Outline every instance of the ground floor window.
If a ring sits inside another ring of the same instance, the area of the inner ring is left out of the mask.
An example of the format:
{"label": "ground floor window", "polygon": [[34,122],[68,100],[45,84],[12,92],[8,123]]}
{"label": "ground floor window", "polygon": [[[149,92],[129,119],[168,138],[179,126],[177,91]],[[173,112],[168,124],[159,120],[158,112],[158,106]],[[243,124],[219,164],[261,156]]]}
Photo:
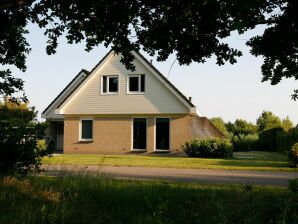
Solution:
{"label": "ground floor window", "polygon": [[146,150],[146,142],[147,124],[147,119],[145,118],[133,118],[133,149],[138,150]]}
{"label": "ground floor window", "polygon": [[169,150],[170,134],[170,119],[168,118],[156,118],[155,127],[155,149],[158,150]]}
{"label": "ground floor window", "polygon": [[80,139],[80,140],[87,141],[93,140],[93,120],[91,119],[82,119],[81,122]]}

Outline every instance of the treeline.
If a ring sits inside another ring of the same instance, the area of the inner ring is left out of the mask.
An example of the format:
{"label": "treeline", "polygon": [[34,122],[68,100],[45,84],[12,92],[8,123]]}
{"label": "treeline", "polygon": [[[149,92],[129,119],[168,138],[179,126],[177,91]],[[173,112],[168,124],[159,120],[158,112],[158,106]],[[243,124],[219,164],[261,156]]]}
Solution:
{"label": "treeline", "polygon": [[257,118],[256,123],[249,122],[243,119],[236,119],[235,122],[225,122],[222,118],[218,117],[211,118],[210,120],[227,138],[231,140],[234,146],[234,151],[271,151],[288,152],[294,144],[298,142],[298,123],[295,127],[293,123],[288,117],[282,119],[277,116],[270,111],[263,111],[261,115]]}

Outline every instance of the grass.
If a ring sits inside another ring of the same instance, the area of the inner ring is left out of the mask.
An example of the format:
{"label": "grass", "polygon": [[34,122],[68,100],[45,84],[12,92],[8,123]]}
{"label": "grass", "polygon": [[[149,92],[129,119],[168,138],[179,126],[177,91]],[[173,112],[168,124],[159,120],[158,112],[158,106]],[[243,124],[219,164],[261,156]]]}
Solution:
{"label": "grass", "polygon": [[[237,170],[267,171],[276,171],[297,172],[298,168],[289,168],[286,155],[272,152],[234,152],[234,158],[214,159],[179,157],[148,155],[107,155],[73,154],[68,154],[58,155],[51,158],[45,158],[41,161],[45,164],[58,165],[77,165],[122,166],[131,166],[154,167],[184,168],[205,169],[214,169]],[[240,158],[242,157],[254,157],[252,158]]]}
{"label": "grass", "polygon": [[230,185],[218,185],[186,184],[156,181],[116,180],[98,176],[93,177],[87,176],[62,176],[52,177],[32,176],[23,180],[10,177],[0,178],[0,223],[149,223],[186,223],[245,223],[249,224],[268,223],[295,223],[298,219],[298,212],[297,208],[298,196],[281,187],[265,187]]}

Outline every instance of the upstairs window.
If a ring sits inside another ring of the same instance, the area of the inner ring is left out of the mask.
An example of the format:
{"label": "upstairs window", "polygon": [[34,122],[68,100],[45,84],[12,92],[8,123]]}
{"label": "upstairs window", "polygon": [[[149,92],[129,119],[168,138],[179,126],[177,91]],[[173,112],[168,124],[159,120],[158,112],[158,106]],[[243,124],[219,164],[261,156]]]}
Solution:
{"label": "upstairs window", "polygon": [[128,77],[128,92],[131,93],[144,93],[145,91],[145,75],[131,75],[129,76]]}
{"label": "upstairs window", "polygon": [[107,76],[102,76],[102,93],[105,94],[117,94],[118,92],[118,76],[116,75],[111,75]]}

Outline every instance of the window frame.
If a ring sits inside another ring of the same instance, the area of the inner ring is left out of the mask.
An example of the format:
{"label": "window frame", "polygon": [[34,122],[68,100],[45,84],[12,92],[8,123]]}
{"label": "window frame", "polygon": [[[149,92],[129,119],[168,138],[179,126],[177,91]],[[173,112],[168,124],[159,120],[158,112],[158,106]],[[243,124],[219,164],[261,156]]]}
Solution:
{"label": "window frame", "polygon": [[[101,94],[104,95],[119,95],[120,91],[119,86],[119,75],[117,74],[113,75],[102,75],[101,78]],[[118,79],[117,92],[110,92],[109,89],[109,80],[110,78],[114,78],[116,77]],[[105,76],[107,79],[107,81],[106,92],[103,92],[103,83],[104,85],[103,80]]]}
{"label": "window frame", "polygon": [[[80,118],[79,129],[79,141],[84,142],[90,142],[94,141],[94,119],[92,118]],[[82,138],[82,121],[92,121],[92,138]]]}
{"label": "window frame", "polygon": [[[141,94],[146,94],[146,75],[144,74],[129,74],[127,77],[127,94],[139,94],[143,95]],[[138,91],[130,91],[130,78],[133,77],[138,77]],[[142,78],[140,77],[144,76],[144,91],[141,91],[141,82]]]}

